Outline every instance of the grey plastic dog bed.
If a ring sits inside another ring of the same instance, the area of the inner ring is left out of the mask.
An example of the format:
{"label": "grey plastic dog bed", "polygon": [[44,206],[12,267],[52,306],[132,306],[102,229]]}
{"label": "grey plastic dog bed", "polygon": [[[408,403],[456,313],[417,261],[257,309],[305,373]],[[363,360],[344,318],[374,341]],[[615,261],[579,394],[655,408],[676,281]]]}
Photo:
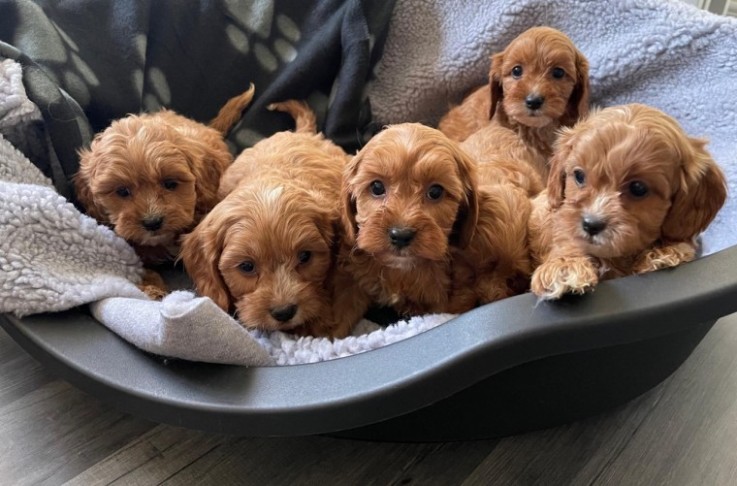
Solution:
{"label": "grey plastic dog bed", "polygon": [[[712,96],[730,85],[734,70],[706,83],[717,72],[702,69],[737,51],[735,22],[701,14],[681,4],[650,1],[620,3],[632,11],[620,11],[618,2],[588,2],[584,0],[495,2],[473,16],[474,2],[440,4],[436,23],[425,22],[428,11],[414,11],[409,0],[395,2],[326,1],[262,3],[263,11],[246,11],[249,2],[209,2],[194,13],[169,1],[77,2],[73,5],[10,0],[0,4],[0,55],[22,62],[29,96],[42,111],[49,147],[29,146],[25,154],[52,179],[60,194],[73,198],[68,179],[76,170],[76,149],[89,142],[91,134],[128,112],[168,105],[197,119],[208,119],[222,101],[254,81],[260,94],[230,139],[236,151],[258,136],[289,127],[288,120],[260,116],[267,103],[286,98],[308,98],[317,109],[324,132],[352,151],[376,128],[400,115],[429,123],[466,89],[484,79],[486,53],[497,50],[525,28],[543,23],[567,30],[592,63],[592,98],[600,103],[650,102],[678,117],[690,133],[709,135],[723,165],[734,162],[736,141],[718,130],[704,132],[701,114],[723,109],[722,118],[734,134],[735,100]],[[355,356],[307,365],[251,368],[161,359],[138,350],[102,326],[84,308],[20,318],[0,314],[2,327],[38,360],[75,385],[125,411],[157,421],[217,432],[255,436],[326,434],[385,440],[441,440],[495,437],[560,424],[609,409],[644,392],[675,371],[718,318],[737,311],[737,249],[733,225],[734,202],[731,198],[720,219],[724,238],[733,242],[709,247],[709,255],[675,269],[602,283],[593,294],[556,303],[538,303],[529,293],[487,305],[409,339]],[[673,90],[652,88],[664,75],[689,79],[678,87],[680,104],[667,105]],[[452,40],[461,32],[470,39],[463,52],[438,48],[437,39]],[[466,55],[477,60],[443,78],[433,74],[431,66],[466,62]],[[609,33],[609,45],[589,35],[596,28]],[[282,48],[286,38],[300,54],[287,63],[290,51]],[[400,83],[412,81],[419,88],[410,94]],[[409,69],[418,76],[400,80],[401,69]],[[431,29],[415,31],[412,18]],[[692,65],[679,62],[685,56],[699,60]],[[402,58],[402,49],[417,53],[411,58]],[[162,90],[160,73],[170,81]],[[365,86],[373,71],[378,79]],[[485,15],[493,15],[496,23],[486,22]],[[734,171],[727,170],[732,189]],[[376,67],[383,53],[388,61]]]}
{"label": "grey plastic dog bed", "polygon": [[71,383],[127,412],[161,422],[216,432],[252,436],[287,436],[313,434],[331,434],[368,439],[413,441],[488,438],[552,426],[595,414],[632,399],[666,378],[685,360],[718,318],[737,310],[737,248],[733,247],[676,269],[602,283],[594,294],[553,304],[537,304],[532,295],[522,295],[484,306],[410,339],[355,356],[308,365],[251,368],[177,361],[166,363],[129,345],[84,313],[75,311],[19,319],[5,315],[2,319],[3,328],[33,356]]}

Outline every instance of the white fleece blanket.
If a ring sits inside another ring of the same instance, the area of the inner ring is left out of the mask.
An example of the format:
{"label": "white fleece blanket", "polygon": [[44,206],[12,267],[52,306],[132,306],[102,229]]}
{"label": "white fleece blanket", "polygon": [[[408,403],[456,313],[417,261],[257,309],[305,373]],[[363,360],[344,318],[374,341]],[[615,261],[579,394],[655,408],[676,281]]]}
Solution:
{"label": "white fleece blanket", "polygon": [[[592,101],[604,105],[638,101],[655,105],[678,118],[690,133],[711,138],[711,151],[727,173],[733,193],[737,179],[737,22],[698,11],[679,2],[653,1],[520,0],[423,2],[398,0],[385,50],[368,93],[378,122],[435,121],[469,89],[486,81],[489,54],[499,50],[520,32],[534,25],[550,25],[567,32],[591,61]],[[207,299],[186,291],[174,292],[159,303],[146,300],[132,283],[139,280],[140,265],[131,249],[114,234],[73,210],[21,154],[0,138],[0,311],[19,315],[60,310],[91,302],[91,311],[98,320],[125,339],[147,351],[176,358],[247,365],[310,363],[359,353],[416,335],[449,320],[453,315],[423,316],[382,329],[363,320],[352,337],[340,340],[294,337],[281,333],[249,333]],[[705,237],[705,251],[711,252],[737,243],[734,200],[732,196]],[[0,72],[0,117],[9,115],[3,109],[20,93],[6,88],[19,85],[14,69],[3,62]]]}
{"label": "white fleece blanket", "polygon": [[16,127],[30,120],[40,119],[40,112],[25,96],[20,65],[12,61],[5,60],[0,63],[0,312],[12,312],[19,316],[42,312],[58,311],[112,296],[139,296],[143,294],[130,282],[140,280],[141,264],[132,248],[106,228],[100,226],[92,219],[80,214],[74,206],[56,192],[51,183],[24,155],[13,147],[1,133],[3,129]]}

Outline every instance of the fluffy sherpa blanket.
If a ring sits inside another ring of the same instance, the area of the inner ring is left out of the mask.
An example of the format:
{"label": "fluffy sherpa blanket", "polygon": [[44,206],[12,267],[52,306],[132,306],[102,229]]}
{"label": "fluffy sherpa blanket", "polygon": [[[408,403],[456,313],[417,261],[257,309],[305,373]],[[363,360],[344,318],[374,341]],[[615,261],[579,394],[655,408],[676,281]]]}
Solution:
{"label": "fluffy sherpa blanket", "polygon": [[141,265],[133,249],[110,230],[100,226],[91,218],[81,215],[74,206],[56,192],[48,179],[19,151],[1,134],[5,128],[15,129],[41,118],[37,109],[25,96],[20,65],[12,61],[6,60],[0,62],[0,311],[13,312],[18,315],[62,310],[112,296],[142,296],[133,283],[140,279]]}
{"label": "fluffy sherpa blanket", "polygon": [[[425,2],[398,0],[393,14],[384,52],[368,92],[375,119],[380,124],[416,120],[432,123],[472,87],[485,82],[489,55],[500,49],[520,32],[534,25],[549,25],[567,32],[591,61],[593,102],[604,105],[636,101],[654,105],[676,116],[691,134],[710,137],[712,153],[728,175],[731,193],[735,191],[737,147],[737,98],[728,95],[737,85],[737,22],[698,11],[681,3],[650,0],[604,2],[577,0],[544,1],[520,0],[483,4],[470,0],[454,2]],[[59,197],[25,157],[4,139],[0,140],[0,232],[2,276],[0,282],[0,311],[21,314],[59,310],[90,301],[93,315],[117,334],[149,352],[186,359],[249,365],[307,363],[358,353],[409,337],[447,321],[450,315],[420,317],[382,329],[364,320],[352,337],[336,341],[247,332],[206,298],[201,298],[188,291],[174,292],[162,302],[152,302],[140,295],[135,287],[140,267],[127,246],[107,229],[96,225]],[[705,235],[706,253],[732,245],[737,241],[733,197]],[[0,77],[1,86],[13,85],[12,75]],[[113,247],[118,252],[113,259],[107,251]],[[53,269],[61,261],[63,271]],[[14,91],[4,102],[19,94]]]}

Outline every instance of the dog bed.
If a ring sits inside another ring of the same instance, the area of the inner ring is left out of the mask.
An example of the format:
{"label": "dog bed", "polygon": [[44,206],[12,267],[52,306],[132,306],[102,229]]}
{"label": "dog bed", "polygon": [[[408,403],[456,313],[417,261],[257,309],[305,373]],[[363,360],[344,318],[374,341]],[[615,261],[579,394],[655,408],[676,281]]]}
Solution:
{"label": "dog bed", "polygon": [[564,30],[590,59],[593,103],[607,105],[636,101],[652,104],[675,116],[691,134],[711,138],[709,148],[728,176],[731,193],[735,188],[737,99],[727,95],[737,84],[737,21],[701,12],[679,2],[501,1],[483,6],[474,1],[424,3],[341,0],[301,2],[192,2],[187,9],[168,1],[54,2],[12,0],[0,4],[0,80],[0,264],[0,309],[3,328],[40,361],[76,385],[122,409],[157,421],[221,432],[268,436],[325,433],[388,440],[444,440],[499,436],[570,421],[618,405],[655,385],[677,368],[718,318],[737,310],[737,232],[732,196],[703,238],[704,257],[675,269],[605,282],[593,294],[556,303],[538,303],[530,293],[490,304],[459,316],[422,316],[380,328],[377,317],[363,322],[352,337],[335,341],[246,332],[206,300],[193,295],[180,268],[167,272],[169,282],[182,289],[159,303],[145,300],[131,282],[140,277],[140,263],[126,243],[75,210],[69,180],[77,168],[76,150],[114,118],[133,112],[167,106],[196,119],[207,120],[227,98],[256,83],[257,97],[229,138],[234,152],[277,130],[290,128],[288,118],[263,110],[269,102],[287,98],[306,98],[317,112],[324,132],[351,152],[386,122],[420,121],[432,124],[469,89],[485,81],[489,57],[527,27],[545,24]]}

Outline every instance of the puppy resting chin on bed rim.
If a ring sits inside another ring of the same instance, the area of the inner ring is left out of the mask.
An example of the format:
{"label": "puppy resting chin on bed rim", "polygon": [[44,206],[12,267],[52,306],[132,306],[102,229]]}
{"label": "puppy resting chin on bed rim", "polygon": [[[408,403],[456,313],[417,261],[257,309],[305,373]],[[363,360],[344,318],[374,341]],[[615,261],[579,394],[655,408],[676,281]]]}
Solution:
{"label": "puppy resting chin on bed rim", "polygon": [[639,103],[606,108],[592,113],[572,128],[564,130],[556,145],[547,187],[534,201],[529,227],[533,256],[539,263],[532,276],[531,290],[542,299],[556,299],[567,293],[581,294],[594,288],[600,279],[647,272],[670,267],[693,260],[697,249],[696,238],[711,222],[726,200],[726,180],[721,170],[705,149],[706,141],[688,137],[676,120],[657,109]]}

